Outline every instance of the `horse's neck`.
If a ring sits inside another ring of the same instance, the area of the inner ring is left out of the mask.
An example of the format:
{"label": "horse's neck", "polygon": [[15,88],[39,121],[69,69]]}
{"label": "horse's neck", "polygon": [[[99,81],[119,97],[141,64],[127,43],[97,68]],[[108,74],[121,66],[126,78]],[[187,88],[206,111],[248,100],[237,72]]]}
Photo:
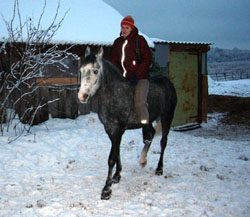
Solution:
{"label": "horse's neck", "polygon": [[108,61],[104,60],[103,67],[103,82],[105,86],[110,86],[114,85],[118,83],[122,83],[127,82],[125,78],[122,76],[122,72]]}
{"label": "horse's neck", "polygon": [[112,75],[114,76],[110,75],[109,76],[104,78],[101,87],[101,89],[105,91],[106,93],[107,91],[111,94],[115,94],[119,89],[120,92],[122,88],[125,91],[131,88],[127,80],[120,76],[115,75],[117,74]]}
{"label": "horse's neck", "polygon": [[[102,99],[106,97],[111,98],[114,98],[114,99],[114,100],[120,100],[122,99],[118,97],[120,94],[122,98],[124,94],[128,94],[130,91],[131,93],[133,92],[132,88],[127,80],[123,77],[121,72],[110,63],[106,63],[104,66],[104,70],[103,75],[102,84],[99,90],[99,97],[100,95]],[[116,97],[115,98],[114,97],[115,95]]]}

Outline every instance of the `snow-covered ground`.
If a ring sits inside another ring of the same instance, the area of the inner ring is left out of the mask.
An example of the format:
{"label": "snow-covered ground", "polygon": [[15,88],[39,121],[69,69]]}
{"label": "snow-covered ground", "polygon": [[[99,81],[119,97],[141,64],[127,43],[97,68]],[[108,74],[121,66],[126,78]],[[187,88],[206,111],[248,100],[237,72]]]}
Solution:
{"label": "snow-covered ground", "polygon": [[242,97],[250,97],[250,79],[235,80],[229,81],[215,81],[209,76],[208,75],[209,93],[209,94],[222,95],[226,95]]}
{"label": "snow-covered ground", "polygon": [[[110,142],[95,113],[79,117],[75,120],[65,119],[51,119],[44,123],[32,128],[32,134],[24,135],[18,139],[9,143],[10,139],[15,133],[11,131],[0,137],[0,217],[34,217],[53,216],[66,217],[89,216],[156,216],[225,217],[250,217],[250,134],[241,139],[241,137],[226,137],[232,133],[230,129],[223,132],[225,136],[217,137],[212,134],[204,136],[203,132],[216,132],[220,124],[219,119],[222,114],[210,114],[208,123],[202,124],[202,128],[191,132],[180,132],[170,131],[169,138],[164,160],[164,176],[155,176],[154,172],[159,158],[160,146],[160,135],[156,135],[148,155],[148,165],[142,169],[139,164],[139,156],[143,146],[142,141],[141,130],[134,130],[128,131],[124,134],[121,147],[121,154],[123,167],[122,176],[120,183],[112,186],[113,193],[110,200],[104,201],[100,199],[101,191],[104,185],[108,169],[107,160],[110,149]],[[250,97],[249,85],[240,90],[238,81],[227,83],[216,83],[209,81],[209,93],[229,94],[230,90],[236,91],[232,86],[236,86],[239,95],[243,96],[247,92]],[[222,91],[221,87],[228,88]],[[247,84],[250,80],[246,80]]]}

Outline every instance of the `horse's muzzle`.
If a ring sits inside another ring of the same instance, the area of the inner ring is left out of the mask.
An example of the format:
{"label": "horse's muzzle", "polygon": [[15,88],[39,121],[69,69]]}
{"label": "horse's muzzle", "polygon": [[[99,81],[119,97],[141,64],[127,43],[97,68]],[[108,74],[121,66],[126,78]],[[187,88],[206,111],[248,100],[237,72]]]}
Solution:
{"label": "horse's muzzle", "polygon": [[87,103],[89,99],[89,95],[85,93],[84,94],[78,93],[78,97],[80,102],[83,103]]}

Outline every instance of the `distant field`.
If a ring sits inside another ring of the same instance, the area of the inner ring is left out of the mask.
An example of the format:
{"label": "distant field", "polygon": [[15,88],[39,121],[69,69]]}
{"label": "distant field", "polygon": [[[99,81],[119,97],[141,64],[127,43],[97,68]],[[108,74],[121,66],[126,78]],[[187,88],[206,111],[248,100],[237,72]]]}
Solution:
{"label": "distant field", "polygon": [[208,63],[208,74],[213,78],[211,79],[219,81],[224,80],[232,80],[245,79],[250,78],[250,60],[248,61],[238,61],[224,62]]}

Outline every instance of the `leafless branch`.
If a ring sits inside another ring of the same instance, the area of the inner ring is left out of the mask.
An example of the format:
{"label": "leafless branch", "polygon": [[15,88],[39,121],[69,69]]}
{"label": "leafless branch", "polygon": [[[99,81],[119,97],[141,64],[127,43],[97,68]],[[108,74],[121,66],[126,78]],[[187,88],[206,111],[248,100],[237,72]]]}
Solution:
{"label": "leafless branch", "polygon": [[[18,129],[18,126],[26,126],[21,123],[17,123],[12,126],[17,114],[16,110],[21,102],[30,98],[39,88],[36,82],[36,78],[41,78],[45,69],[50,65],[59,64],[62,69],[68,67],[65,63],[65,59],[71,56],[76,59],[79,58],[70,52],[71,46],[63,50],[58,49],[57,45],[52,45],[52,38],[61,26],[68,12],[67,10],[59,21],[58,20],[60,5],[60,0],[59,0],[55,14],[51,23],[47,28],[43,29],[41,24],[46,10],[47,2],[44,0],[44,5],[37,24],[34,23],[34,19],[32,17],[28,17],[25,21],[22,20],[21,11],[19,5],[19,0],[15,0],[13,7],[13,14],[10,21],[3,19],[9,34],[0,48],[0,55],[6,55],[9,51],[10,53],[8,61],[10,64],[2,71],[0,71],[0,79],[1,84],[0,91],[0,129],[3,134],[5,126],[8,130],[11,125],[14,129]],[[28,127],[21,127],[16,135],[20,135],[24,132],[29,132],[37,114],[44,106],[59,100],[60,99],[55,99],[55,100],[39,102],[35,105],[25,108],[22,114],[18,114],[21,122],[24,117],[29,117],[29,120],[27,121]],[[9,115],[7,125],[4,121],[7,109],[10,109],[14,112]],[[17,27],[14,23],[18,23]]]}

